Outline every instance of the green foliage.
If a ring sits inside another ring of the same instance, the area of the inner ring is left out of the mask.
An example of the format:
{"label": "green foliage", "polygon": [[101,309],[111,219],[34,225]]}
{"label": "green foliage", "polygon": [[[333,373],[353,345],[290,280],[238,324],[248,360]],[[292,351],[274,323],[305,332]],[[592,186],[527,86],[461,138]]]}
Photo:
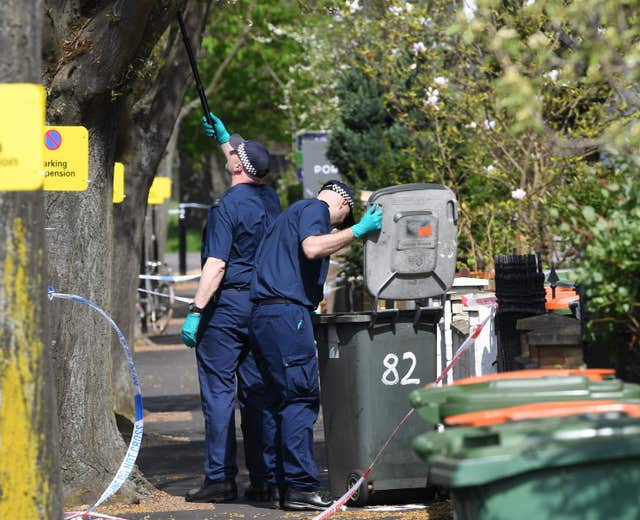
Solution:
{"label": "green foliage", "polygon": [[[477,270],[491,269],[493,254],[534,251],[564,263],[578,259],[581,281],[588,281],[595,321],[634,331],[638,297],[633,247],[637,247],[637,167],[640,163],[640,125],[636,124],[640,101],[637,85],[640,74],[640,5],[634,0],[480,0],[474,13],[456,9],[465,3],[436,0],[427,2],[314,0],[295,2],[259,2],[251,13],[253,24],[249,39],[223,80],[211,104],[232,130],[257,138],[292,143],[296,131],[332,128],[328,155],[346,177],[361,189],[376,189],[397,183],[440,182],[454,189],[460,202],[459,263]],[[245,26],[252,1],[221,2],[212,15],[216,28],[205,42],[205,78],[212,76]],[[192,120],[194,154],[201,150],[199,117]],[[626,164],[612,165],[612,158],[625,157]],[[284,201],[289,201],[286,185],[279,188]],[[285,184],[296,182],[290,175]]]}
{"label": "green foliage", "polygon": [[[248,139],[262,140],[273,153],[288,154],[293,158],[295,135],[302,130],[316,130],[328,128],[336,115],[337,99],[334,92],[335,75],[327,72],[339,68],[337,55],[342,47],[334,42],[333,19],[323,7],[303,8],[295,2],[268,2],[261,0],[227,0],[214,3],[208,24],[209,28],[198,57],[198,63],[203,83],[208,84],[214,77],[218,77],[218,87],[209,100],[210,108],[221,117],[230,131],[239,133]],[[211,140],[202,135],[201,114],[199,110],[191,114],[183,125],[183,150],[192,158],[194,171],[207,171],[206,163],[212,148]],[[297,178],[286,173],[278,181],[279,191],[285,192],[289,184],[297,184]],[[194,88],[187,96],[187,101],[195,98],[197,94]],[[234,49],[238,49],[233,59],[229,58]]]}
{"label": "green foliage", "polygon": [[592,186],[592,205],[583,205],[574,197],[568,199],[564,227],[569,239],[581,252],[576,264],[575,279],[587,289],[587,310],[592,317],[590,328],[593,340],[597,339],[605,344],[619,345],[621,341],[629,348],[637,348],[640,335],[640,232],[640,173],[637,167],[626,159],[619,159],[609,180],[601,179]]}
{"label": "green foliage", "polygon": [[[175,214],[169,214],[168,219],[168,226],[166,246],[166,252],[179,252],[179,217]],[[186,246],[187,252],[200,252],[201,246],[202,234],[201,230],[189,228],[186,233]]]}
{"label": "green foliage", "polygon": [[[340,120],[332,129],[330,156],[343,172],[369,190],[401,182],[440,182],[455,190],[461,203],[459,260],[475,270],[491,268],[493,254],[511,252],[557,254],[558,223],[549,210],[555,206],[562,207],[568,195],[589,200],[589,192],[575,192],[583,176],[607,177],[609,170],[599,161],[601,149],[628,150],[638,143],[627,104],[632,97],[635,63],[639,63],[638,29],[610,8],[613,3],[634,20],[637,8],[630,2],[597,1],[569,2],[551,0],[495,2],[482,0],[473,14],[457,12],[449,1],[412,2],[392,1],[376,11],[339,7],[343,35],[348,33],[353,56],[339,86]],[[622,32],[631,38],[628,49],[618,35]],[[560,246],[564,255],[573,254],[565,244]]]}
{"label": "green foliage", "polygon": [[408,134],[402,125],[394,124],[393,120],[389,117],[382,101],[383,89],[375,79],[370,78],[356,70],[346,72],[340,83],[338,90],[340,102],[340,122],[332,131],[327,152],[327,156],[338,168],[343,176],[354,185],[368,189],[375,189],[388,185],[391,178],[398,177],[399,173],[409,171],[405,155],[401,152],[408,143]]}

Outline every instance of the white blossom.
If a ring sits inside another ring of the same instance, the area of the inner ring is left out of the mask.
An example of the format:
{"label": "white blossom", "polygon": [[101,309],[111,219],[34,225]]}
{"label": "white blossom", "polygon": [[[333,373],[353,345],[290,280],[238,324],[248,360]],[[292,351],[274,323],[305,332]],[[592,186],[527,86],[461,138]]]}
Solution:
{"label": "white blossom", "polygon": [[475,129],[477,126],[477,124],[473,121],[465,125],[465,128]]}
{"label": "white blossom", "polygon": [[448,82],[448,80],[447,78],[442,76],[439,76],[434,78],[434,83],[437,85],[442,87],[447,86]]}
{"label": "white blossom", "polygon": [[359,3],[359,0],[353,0],[351,1],[347,0],[346,4],[348,9],[351,14],[353,14],[362,9],[362,7]]}
{"label": "white blossom", "polygon": [[526,192],[520,188],[517,189],[512,191],[511,194],[512,198],[517,200],[521,200],[525,198],[526,196]]}
{"label": "white blossom", "polygon": [[270,23],[268,23],[268,27],[269,31],[277,36],[281,36],[281,35],[285,34],[285,31]]}
{"label": "white blossom", "polygon": [[405,4],[405,10],[407,13],[411,13],[412,9],[413,9],[413,5],[407,2]]}
{"label": "white blossom", "polygon": [[390,8],[389,6],[389,11],[393,14],[397,16],[401,15],[403,12],[403,11],[402,7],[395,6],[391,6]]}
{"label": "white blossom", "polygon": [[559,71],[556,69],[552,69],[552,70],[544,74],[543,73],[543,77],[548,78],[553,82],[555,83],[557,80],[559,76]]}
{"label": "white blossom", "polygon": [[487,130],[491,129],[492,131],[494,129],[496,124],[495,120],[484,119],[483,127],[486,131]]}
{"label": "white blossom", "polygon": [[487,173],[491,173],[495,171],[496,169],[494,165],[492,164],[490,165],[489,165],[484,168]]}
{"label": "white blossom", "polygon": [[431,18],[424,18],[424,17],[420,19],[419,23],[424,27],[429,28],[433,28],[434,26],[434,24]]}
{"label": "white blossom", "polygon": [[427,96],[427,98],[426,102],[430,105],[436,109],[438,109],[437,105],[439,101],[439,91],[438,89],[428,88],[426,92]]}
{"label": "white blossom", "polygon": [[409,67],[409,70],[415,70],[417,68],[417,64],[416,63],[412,63]]}
{"label": "white blossom", "polygon": [[467,21],[471,21],[474,17],[477,9],[477,5],[476,0],[463,0],[463,11]]}
{"label": "white blossom", "polygon": [[524,4],[525,7],[527,7],[531,6],[535,4],[536,0],[526,0]]}
{"label": "white blossom", "polygon": [[414,43],[412,47],[413,54],[417,56],[417,55],[426,51],[426,47],[422,41],[421,41]]}

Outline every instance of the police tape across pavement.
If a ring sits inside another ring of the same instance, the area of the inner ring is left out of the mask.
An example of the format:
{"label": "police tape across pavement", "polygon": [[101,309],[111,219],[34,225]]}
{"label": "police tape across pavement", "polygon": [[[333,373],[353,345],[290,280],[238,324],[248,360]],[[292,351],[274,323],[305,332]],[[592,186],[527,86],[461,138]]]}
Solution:
{"label": "police tape across pavement", "polygon": [[[133,469],[141,445],[143,429],[143,413],[142,398],[137,375],[130,350],[122,333],[113,320],[99,307],[88,300],[76,295],[57,293],[49,286],[49,300],[58,299],[66,299],[86,304],[101,314],[113,327],[125,352],[129,365],[135,393],[135,419],[134,428],[131,440],[123,461],[115,477],[96,503],[86,511],[74,512],[67,513],[66,520],[88,516],[99,518],[121,520],[114,517],[93,513],[93,510],[110,497],[124,484]],[[362,476],[347,492],[324,511],[312,519],[314,520],[325,520],[344,507],[362,484],[395,436],[415,410],[411,409],[397,425]],[[487,304],[491,309],[490,314],[478,325],[457,350],[453,358],[434,382],[427,386],[438,385],[451,369],[459,362],[462,357],[473,345],[487,323],[494,317],[497,307],[495,299],[477,300],[472,297],[464,297],[463,301],[466,306],[473,304]]]}
{"label": "police tape across pavement", "polygon": [[86,511],[77,511],[65,513],[65,520],[86,517],[110,519],[116,518],[92,512],[97,507],[117,492],[127,479],[133,470],[141,445],[143,432],[143,402],[138,379],[130,349],[123,334],[110,316],[102,309],[90,301],[80,296],[55,292],[54,288],[50,286],[48,290],[48,297],[51,302],[55,299],[62,299],[74,301],[87,305],[99,313],[108,321],[115,331],[125,353],[128,362],[134,390],[135,420],[131,439],[123,460],[115,476],[97,501]]}

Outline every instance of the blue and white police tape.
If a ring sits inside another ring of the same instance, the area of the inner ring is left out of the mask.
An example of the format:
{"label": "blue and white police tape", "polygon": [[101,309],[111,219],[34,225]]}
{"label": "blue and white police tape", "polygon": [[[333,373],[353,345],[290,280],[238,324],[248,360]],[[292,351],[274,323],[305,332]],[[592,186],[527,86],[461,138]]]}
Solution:
{"label": "blue and white police tape", "polygon": [[189,304],[193,302],[193,298],[180,297],[173,294],[169,294],[138,288],[137,290],[142,293],[149,294],[162,297],[168,298],[172,301],[170,302],[177,301]]}
{"label": "blue and white police tape", "polygon": [[139,279],[151,280],[156,281],[162,281],[170,283],[177,283],[195,280],[200,278],[202,276],[200,274],[188,275],[181,275],[177,276],[171,275],[155,275],[139,274]]}
{"label": "blue and white police tape", "polygon": [[143,402],[138,379],[130,349],[123,334],[111,317],[103,310],[92,302],[77,295],[57,293],[53,287],[49,286],[48,291],[48,297],[50,301],[54,299],[63,299],[78,302],[89,306],[103,316],[111,325],[115,331],[125,353],[128,362],[134,389],[135,417],[134,427],[129,445],[124,458],[114,478],[96,502],[86,512],[75,512],[65,516],[65,520],[91,515],[92,511],[119,490],[132,472],[141,445],[143,432]]}
{"label": "blue and white police tape", "polygon": [[65,513],[68,515],[72,515],[65,518],[81,518],[79,517],[90,515],[89,520],[95,519],[108,520],[127,520],[120,517],[116,517],[112,516],[102,513],[97,513],[93,512],[91,513],[84,511],[71,511]]}
{"label": "blue and white police tape", "polygon": [[[413,413],[415,409],[411,409],[396,426],[374,458],[372,462],[359,479],[347,491],[343,496],[333,502],[331,506],[316,516],[311,520],[325,520],[344,507],[346,504],[354,495],[363,483],[386,449],[391,441]],[[431,386],[436,385],[442,381],[444,377],[454,366],[470,348],[475,342],[486,324],[494,317],[498,305],[490,305],[490,313],[473,331],[465,340],[459,348],[451,361],[441,373],[435,381],[425,386]]]}

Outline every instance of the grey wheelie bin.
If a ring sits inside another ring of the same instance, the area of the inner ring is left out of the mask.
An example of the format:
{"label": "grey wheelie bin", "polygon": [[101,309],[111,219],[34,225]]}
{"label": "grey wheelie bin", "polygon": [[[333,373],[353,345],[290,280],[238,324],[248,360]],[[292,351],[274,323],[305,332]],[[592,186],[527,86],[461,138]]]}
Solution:
{"label": "grey wheelie bin", "polygon": [[[341,496],[366,470],[393,430],[409,411],[407,396],[410,391],[431,383],[436,379],[437,325],[442,315],[442,297],[452,284],[455,271],[457,244],[457,201],[452,191],[444,186],[433,184],[409,184],[381,189],[370,195],[369,204],[377,204],[383,211],[382,231],[366,236],[364,251],[364,280],[368,291],[374,298],[373,310],[369,311],[315,316],[316,339],[318,344],[321,393],[331,492]],[[372,492],[393,490],[426,489],[426,469],[411,448],[411,440],[425,427],[418,417],[411,416],[388,447],[352,501],[358,505],[366,505]],[[378,310],[377,300],[417,300],[416,310]],[[424,304],[428,298],[437,299],[438,304]]]}
{"label": "grey wheelie bin", "polygon": [[[316,337],[318,348],[322,407],[328,462],[330,489],[335,496],[340,496],[357,481],[370,464],[394,428],[410,410],[407,398],[408,392],[432,382],[436,377],[436,327],[441,315],[441,310],[422,311],[416,320],[416,311],[389,310],[374,315],[370,312],[314,315]],[[374,491],[381,491],[426,488],[426,468],[411,448],[411,440],[425,430],[425,422],[414,414],[401,429],[352,500],[356,505],[366,505]]]}

